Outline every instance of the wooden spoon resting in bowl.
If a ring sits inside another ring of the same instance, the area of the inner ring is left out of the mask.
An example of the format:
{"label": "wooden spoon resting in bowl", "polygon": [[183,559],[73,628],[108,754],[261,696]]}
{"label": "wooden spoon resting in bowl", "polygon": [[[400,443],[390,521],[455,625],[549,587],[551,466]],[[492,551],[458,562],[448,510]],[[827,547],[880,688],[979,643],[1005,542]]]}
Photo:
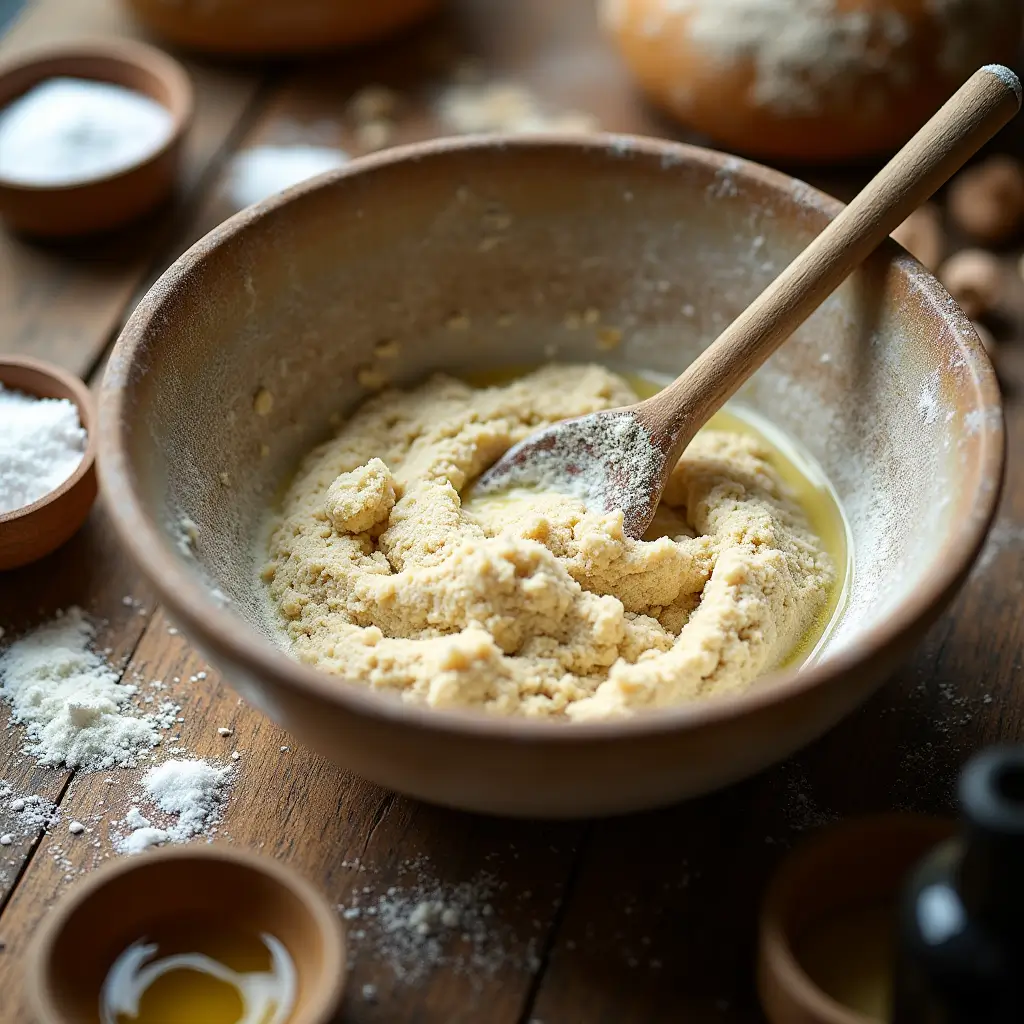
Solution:
{"label": "wooden spoon resting in bowl", "polygon": [[609,512],[622,509],[626,536],[641,538],[651,522],[672,469],[695,434],[781,344],[911,212],[934,193],[973,154],[1019,111],[1023,96],[1017,75],[1001,65],[989,65],[976,72],[806,249],[754,301],[678,378],[656,395],[633,405],[560,422],[533,434],[510,449],[481,478],[475,489],[478,495],[523,485],[576,495],[591,509]]}

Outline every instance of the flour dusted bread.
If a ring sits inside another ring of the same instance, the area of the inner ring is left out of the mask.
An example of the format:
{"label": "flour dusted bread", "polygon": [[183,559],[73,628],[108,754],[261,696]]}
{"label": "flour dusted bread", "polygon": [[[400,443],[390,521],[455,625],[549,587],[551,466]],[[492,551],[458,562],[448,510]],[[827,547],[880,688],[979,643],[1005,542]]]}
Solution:
{"label": "flour dusted bread", "polygon": [[849,159],[893,149],[907,139],[970,74],[983,64],[1011,60],[1020,41],[1021,6],[1012,0],[601,0],[601,20],[642,89],[663,109],[724,147],[762,157],[818,161]]}

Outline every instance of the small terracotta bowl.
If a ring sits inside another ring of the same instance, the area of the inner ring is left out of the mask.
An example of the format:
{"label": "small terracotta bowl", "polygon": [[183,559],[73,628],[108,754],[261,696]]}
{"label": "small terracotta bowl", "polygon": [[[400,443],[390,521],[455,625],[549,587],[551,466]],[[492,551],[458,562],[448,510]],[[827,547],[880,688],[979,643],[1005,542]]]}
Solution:
{"label": "small terracotta bowl", "polygon": [[174,44],[212,53],[253,56],[297,53],[366,44],[402,30],[433,13],[442,5],[442,0],[378,0],[374,4],[361,0],[291,0],[287,4],[276,0],[220,0],[214,3],[169,3],[164,0],[124,0],[125,4],[150,31]]}
{"label": "small terracotta bowl", "polygon": [[344,987],[346,962],[343,926],[334,910],[307,881],[275,860],[215,844],[164,849],[114,861],[87,877],[47,916],[30,949],[26,975],[27,1001],[38,1024],[84,1024],[97,1020],[102,983],[117,957],[139,938],[156,936],[160,930],[199,920],[236,927],[245,934],[269,933],[279,940],[291,956],[297,975],[296,1002],[288,1024],[326,1024],[338,1010]]}
{"label": "small terracotta bowl", "polygon": [[46,49],[0,67],[0,110],[44,80],[60,76],[96,80],[120,85],[151,97],[170,111],[174,120],[168,141],[146,158],[124,170],[76,184],[33,186],[0,178],[0,216],[12,230],[37,237],[73,237],[117,228],[147,213],[167,199],[175,185],[183,141],[193,115],[193,90],[187,73],[179,63],[153,47],[118,39]]}
{"label": "small terracotta bowl", "polygon": [[29,505],[0,515],[0,572],[28,564],[50,553],[68,540],[83,525],[97,494],[95,463],[97,444],[95,432],[96,419],[91,392],[79,378],[55,366],[34,359],[19,357],[0,358],[0,383],[6,388],[45,398],[68,399],[77,407],[80,420],[87,433],[86,450],[75,472],[55,489]]}
{"label": "small terracotta bowl", "polygon": [[[771,1024],[880,1024],[880,1019],[854,1009],[827,993],[811,975],[821,975],[806,957],[822,960],[829,958],[824,946],[836,947],[836,939],[828,940],[826,928],[835,936],[835,923],[846,920],[849,946],[860,936],[876,938],[851,951],[838,970],[844,986],[856,989],[858,977],[875,973],[876,996],[883,995],[891,980],[891,942],[896,930],[895,912],[900,889],[912,868],[933,848],[954,834],[953,821],[908,815],[885,815],[843,823],[801,845],[785,860],[770,885],[761,916],[758,961],[758,990],[763,1010]],[[885,910],[892,908],[891,925]]]}

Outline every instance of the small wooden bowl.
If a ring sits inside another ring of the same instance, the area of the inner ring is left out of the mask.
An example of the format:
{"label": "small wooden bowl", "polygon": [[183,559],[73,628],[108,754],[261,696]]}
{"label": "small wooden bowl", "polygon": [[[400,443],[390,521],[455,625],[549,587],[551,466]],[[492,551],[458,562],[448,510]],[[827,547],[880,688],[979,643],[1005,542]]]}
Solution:
{"label": "small wooden bowl", "polygon": [[77,407],[80,420],[87,433],[86,450],[76,470],[59,486],[31,504],[0,515],[0,572],[28,564],[50,553],[68,540],[85,521],[97,494],[95,463],[97,444],[95,432],[96,419],[92,396],[88,388],[80,379],[56,366],[26,357],[0,357],[0,385],[42,398],[68,399]]}
{"label": "small wooden bowl", "polygon": [[270,933],[286,947],[297,972],[297,996],[288,1024],[326,1024],[337,1011],[344,989],[346,963],[344,929],[335,911],[307,881],[275,860],[215,844],[163,849],[114,861],[91,874],[49,913],[31,947],[26,972],[27,1001],[34,1019],[41,1024],[78,1024],[96,1019],[102,983],[117,957],[134,942],[164,926],[201,917],[217,923],[237,924],[243,932]]}
{"label": "small wooden bowl", "polygon": [[12,230],[37,237],[73,237],[113,229],[142,216],[167,199],[175,185],[183,141],[193,115],[193,90],[187,73],[179,63],[153,47],[118,39],[42,50],[0,68],[0,110],[41,82],[57,76],[96,80],[120,85],[150,97],[169,110],[174,121],[167,141],[146,158],[121,171],[82,182],[63,185],[29,185],[0,178],[0,216]]}
{"label": "small wooden bowl", "polygon": [[197,4],[168,3],[164,0],[122,0],[148,30],[174,44],[209,53],[251,56],[266,56],[318,51],[369,43],[402,30],[436,11],[444,0],[378,0],[374,4],[361,0],[291,0],[286,5],[277,0],[219,0],[215,3]]}
{"label": "small wooden bowl", "polygon": [[874,1020],[842,1004],[819,987],[801,962],[798,950],[807,935],[816,927],[849,912],[892,901],[894,914],[901,887],[911,870],[930,850],[953,835],[954,822],[921,816],[893,814],[867,818],[838,825],[802,844],[785,860],[770,885],[761,916],[758,959],[758,992],[764,1012],[771,1024],[877,1024]]}

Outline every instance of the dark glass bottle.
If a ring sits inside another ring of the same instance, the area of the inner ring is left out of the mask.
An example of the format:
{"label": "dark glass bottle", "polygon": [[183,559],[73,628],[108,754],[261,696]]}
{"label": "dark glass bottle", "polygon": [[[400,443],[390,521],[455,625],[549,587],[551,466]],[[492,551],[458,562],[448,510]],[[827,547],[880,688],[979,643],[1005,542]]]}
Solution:
{"label": "dark glass bottle", "polygon": [[961,821],[960,836],[936,848],[914,871],[900,901],[899,952],[895,983],[893,1024],[1024,1024],[1024,747],[991,748],[971,759],[958,782]]}

